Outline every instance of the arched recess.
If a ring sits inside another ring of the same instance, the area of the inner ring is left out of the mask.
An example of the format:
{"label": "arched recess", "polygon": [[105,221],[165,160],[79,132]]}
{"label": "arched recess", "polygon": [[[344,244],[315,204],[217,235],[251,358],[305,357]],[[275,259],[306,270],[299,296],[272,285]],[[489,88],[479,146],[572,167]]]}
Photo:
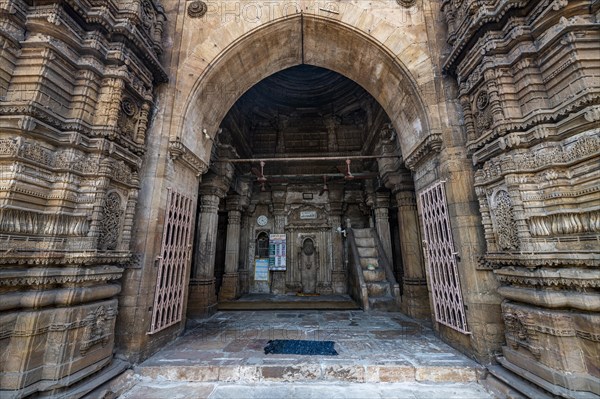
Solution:
{"label": "arched recess", "polygon": [[[315,15],[295,14],[274,21],[252,30],[230,44],[207,65],[201,75],[196,79],[180,113],[175,113],[171,133],[180,138],[188,148],[208,164],[214,137],[223,118],[240,96],[261,80],[281,70],[304,63],[333,70],[358,83],[376,99],[390,117],[398,134],[404,159],[418,152],[420,146],[432,132],[440,132],[439,119],[433,112],[437,109],[435,103],[427,104],[424,100],[435,96],[424,96],[423,91],[432,89],[434,72],[427,54],[417,47],[411,47],[410,58],[419,60],[411,63],[416,70],[412,71],[403,64],[397,54],[361,30],[337,20]],[[193,64],[190,60],[199,57],[195,55],[186,61],[180,73],[189,83],[189,71],[194,71]],[[212,138],[208,139],[201,134],[205,129]],[[177,86],[184,87],[181,81]]]}

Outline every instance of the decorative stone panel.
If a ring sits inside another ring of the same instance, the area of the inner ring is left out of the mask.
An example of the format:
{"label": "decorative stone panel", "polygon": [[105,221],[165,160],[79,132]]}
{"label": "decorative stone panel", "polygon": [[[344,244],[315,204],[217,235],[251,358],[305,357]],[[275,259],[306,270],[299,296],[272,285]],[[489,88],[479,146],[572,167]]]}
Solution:
{"label": "decorative stone panel", "polygon": [[117,312],[116,296],[121,289],[117,282],[131,256],[129,248],[139,185],[138,173],[146,150],[145,141],[155,84],[165,81],[167,75],[160,64],[165,13],[158,2],[149,0],[101,1],[53,1],[33,4],[22,0],[0,1],[0,295],[2,299],[0,307],[0,396],[23,397],[44,390],[46,395],[63,395],[71,384],[97,371],[112,361],[115,319]]}
{"label": "decorative stone panel", "polygon": [[498,291],[505,299],[503,306],[507,345],[504,349],[504,364],[513,370],[524,369],[558,391],[565,389],[597,392],[598,364],[588,356],[599,351],[598,342],[578,338],[595,334],[576,331],[575,325],[589,326],[597,321],[598,293],[592,281],[598,281],[600,260],[597,249],[600,238],[597,224],[600,210],[600,135],[599,122],[600,88],[597,78],[600,74],[600,35],[597,23],[597,6],[588,1],[547,0],[543,1],[484,0],[443,1],[443,8],[449,27],[448,41],[453,47],[444,67],[457,77],[468,151],[476,168],[475,184],[488,249],[480,263],[492,269],[503,286]]}

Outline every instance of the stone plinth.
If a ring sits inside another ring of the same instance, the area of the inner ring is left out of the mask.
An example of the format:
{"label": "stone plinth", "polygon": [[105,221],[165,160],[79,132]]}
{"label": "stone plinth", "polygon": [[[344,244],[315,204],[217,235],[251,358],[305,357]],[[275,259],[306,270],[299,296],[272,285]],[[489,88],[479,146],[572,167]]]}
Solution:
{"label": "stone plinth", "polygon": [[190,280],[188,302],[188,318],[194,318],[203,317],[214,314],[216,312],[217,304],[217,299],[215,282],[215,278],[196,278]]}

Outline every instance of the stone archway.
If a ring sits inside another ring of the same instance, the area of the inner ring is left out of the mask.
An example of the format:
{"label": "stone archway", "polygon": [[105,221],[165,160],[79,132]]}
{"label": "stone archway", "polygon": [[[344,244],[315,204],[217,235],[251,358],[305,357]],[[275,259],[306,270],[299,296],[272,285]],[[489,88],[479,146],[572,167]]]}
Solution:
{"label": "stone archway", "polygon": [[[179,86],[193,89],[181,92],[183,112],[174,116],[171,132],[177,132],[177,136],[193,152],[208,164],[213,141],[220,123],[236,100],[253,85],[276,72],[296,65],[307,64],[325,68],[335,71],[359,84],[373,96],[390,116],[399,136],[403,158],[410,163],[412,158],[419,155],[418,147],[425,142],[440,141],[439,117],[435,116],[435,97],[422,95],[433,92],[433,69],[429,58],[423,50],[413,46],[400,47],[393,51],[387,48],[373,37],[340,21],[313,15],[295,14],[280,19],[249,32],[233,43],[213,60],[198,78],[195,66],[202,62],[192,55],[180,69],[183,80]],[[402,62],[400,56],[409,62],[408,66]],[[356,49],[367,49],[357,54]],[[210,138],[203,136],[206,131]],[[195,82],[187,82],[193,77]]]}
{"label": "stone archway", "polygon": [[[359,84],[376,99],[389,116],[398,134],[394,139],[400,148],[404,163],[411,169],[419,189],[451,173],[456,177],[449,188],[449,205],[456,209],[455,215],[467,208],[463,205],[475,201],[471,181],[473,172],[461,153],[462,149],[452,150],[461,139],[452,131],[447,101],[435,83],[436,71],[429,47],[425,13],[420,9],[409,19],[401,18],[398,24],[392,24],[380,13],[373,13],[362,19],[363,11],[354,4],[344,4],[347,8],[335,18],[307,12],[280,16],[265,22],[251,23],[225,22],[212,32],[210,22],[184,17],[179,27],[183,32],[178,53],[171,65],[177,72],[167,95],[167,107],[155,134],[158,145],[168,151],[170,159],[149,162],[154,178],[141,189],[147,194],[162,192],[170,186],[178,188],[195,201],[198,194],[193,179],[206,171],[215,138],[222,120],[233,104],[252,86],[274,73],[303,63],[332,70]],[[399,177],[385,180],[397,192],[395,200],[417,219],[414,198],[415,185],[410,171],[405,170]],[[481,245],[476,232],[475,215],[470,214],[453,225],[453,234],[459,237],[458,244],[473,252]],[[478,288],[465,303],[492,302],[491,306],[497,306],[495,298],[482,297],[479,292],[489,292],[495,284],[488,280],[480,284],[481,277],[472,272],[476,269],[476,258],[470,258],[461,265],[466,269],[461,278],[469,278]],[[450,330],[446,336],[468,350],[472,348],[483,356],[489,355],[488,341],[457,336]],[[148,224],[164,210],[164,200],[156,198],[151,201],[143,199],[141,205],[150,209]],[[485,323],[477,323],[473,336],[489,336]],[[154,346],[171,335],[172,331],[150,338]],[[207,284],[199,295],[211,296],[214,302],[214,289]],[[418,242],[409,248],[414,257],[423,256]],[[214,187],[208,196],[219,197],[227,187]],[[468,312],[484,319],[485,305]],[[153,302],[149,294],[137,307],[143,309]],[[155,245],[152,236],[148,236],[145,247]],[[141,284],[152,279],[152,274],[147,274]],[[199,30],[202,41],[193,37]],[[444,153],[442,143],[451,148]],[[214,207],[215,203],[206,203],[201,206]],[[211,177],[203,176],[203,184]],[[404,10],[391,11],[400,15]],[[384,168],[398,166],[384,164]]]}
{"label": "stone archway", "polygon": [[[433,78],[433,68],[421,70],[429,61],[422,49],[404,49],[406,59],[413,62],[409,55],[421,61],[412,73],[400,60],[398,55],[371,36],[340,21],[315,15],[305,15],[301,13],[282,18],[251,31],[230,45],[207,66],[188,92],[185,108],[181,115],[175,115],[172,130],[178,132],[172,139],[179,140],[205,163],[209,164],[213,145],[222,120],[237,100],[250,88],[265,78],[290,67],[305,64],[328,69],[346,77],[358,84],[373,96],[386,112],[399,133],[397,141],[405,162],[411,164],[416,163],[416,158],[424,154],[423,146],[439,146],[441,138],[432,127],[432,114],[422,95]],[[190,307],[195,315],[214,309],[214,296],[211,281],[213,277],[203,269],[211,269],[201,266],[199,270],[194,270]],[[197,234],[205,238],[197,242],[197,246],[211,250],[210,239],[211,234],[205,231],[211,223],[198,223],[200,230]],[[181,69],[180,75],[186,79],[197,74],[193,72],[194,58],[192,55]],[[210,193],[203,192],[203,198],[219,196],[223,198],[227,190],[226,184]],[[409,263],[422,264],[423,260],[418,251],[414,251]],[[410,175],[401,179],[404,186],[413,187]],[[419,248],[418,236],[412,236],[412,248]],[[414,74],[421,76],[430,75],[430,80],[423,77],[419,83]],[[201,213],[200,218],[214,220],[208,214]],[[198,301],[209,305],[196,308]],[[354,49],[365,49],[358,55]]]}

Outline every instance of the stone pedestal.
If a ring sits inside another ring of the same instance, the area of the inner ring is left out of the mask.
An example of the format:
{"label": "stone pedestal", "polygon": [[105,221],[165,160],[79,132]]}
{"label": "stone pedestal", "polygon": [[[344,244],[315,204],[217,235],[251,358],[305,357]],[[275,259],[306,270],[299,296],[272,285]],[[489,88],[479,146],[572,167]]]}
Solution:
{"label": "stone pedestal", "polygon": [[219,301],[233,300],[239,297],[239,281],[240,277],[239,273],[226,273],[223,275],[222,284],[219,293]]}
{"label": "stone pedestal", "polygon": [[286,293],[286,271],[272,271],[271,274],[271,293],[279,295],[282,295]]}
{"label": "stone pedestal", "polygon": [[215,291],[215,277],[202,279],[200,278],[191,279],[189,287],[188,306],[187,311],[188,317],[196,317],[194,318],[205,317],[214,314],[217,308],[217,297]]}
{"label": "stone pedestal", "polygon": [[[533,306],[508,302],[502,304],[502,310],[506,327],[506,337],[507,345],[503,347],[504,365],[517,373],[521,370],[532,373],[554,385],[574,391],[592,392],[600,396],[600,368],[598,336],[597,327],[600,323],[600,317],[597,313],[593,314],[582,312],[553,309],[544,309]],[[569,370],[568,375],[563,370]]]}
{"label": "stone pedestal", "polygon": [[402,289],[403,293],[401,308],[403,312],[413,317],[421,319],[430,318],[431,312],[429,301],[424,261],[421,246],[421,241],[420,222],[418,218],[415,195],[413,190],[407,189],[395,192],[398,209],[398,219],[400,230],[400,241],[402,257],[402,263],[404,267],[403,285]]}
{"label": "stone pedestal", "polygon": [[208,191],[201,193],[201,202],[196,233],[196,254],[194,259],[192,277],[190,280],[190,289],[187,313],[189,318],[204,316],[213,312],[216,308],[216,299],[214,269],[217,230],[218,226],[218,207],[220,198],[224,196],[224,192]]}
{"label": "stone pedestal", "polygon": [[239,196],[234,196],[227,199],[228,220],[226,246],[225,259],[225,273],[223,277],[222,285],[219,294],[219,300],[232,300],[238,297],[239,274],[237,273],[239,260],[241,211],[240,200]]}

